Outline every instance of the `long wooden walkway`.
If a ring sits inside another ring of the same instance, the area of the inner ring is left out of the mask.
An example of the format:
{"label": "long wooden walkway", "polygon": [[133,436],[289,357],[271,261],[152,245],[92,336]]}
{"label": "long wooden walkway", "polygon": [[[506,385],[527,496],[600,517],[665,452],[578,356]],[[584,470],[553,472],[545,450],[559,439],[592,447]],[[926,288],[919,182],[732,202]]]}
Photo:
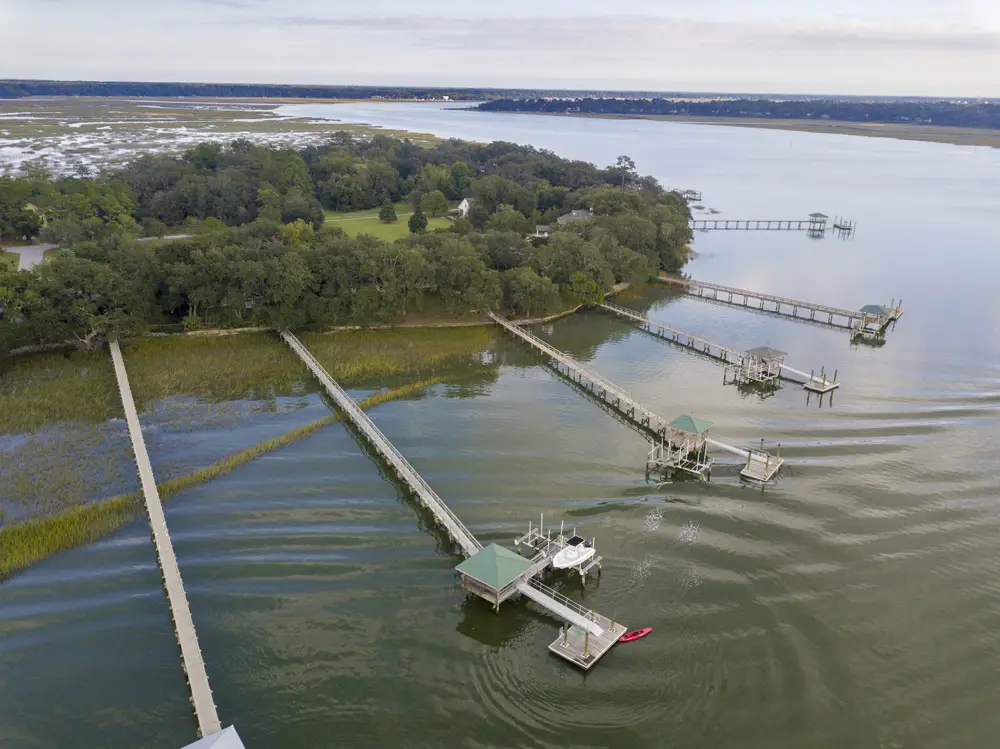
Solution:
{"label": "long wooden walkway", "polygon": [[[663,283],[679,286],[688,293],[700,297],[739,307],[754,307],[793,318],[803,319],[853,331],[874,326],[883,330],[902,315],[903,311],[899,304],[886,309],[890,314],[882,315],[850,310],[734,287],[672,276],[659,276],[658,280]],[[804,313],[808,313],[808,317],[799,317],[800,310]]]}
{"label": "long wooden walkway", "polygon": [[[523,328],[491,312],[488,317],[507,331],[549,357],[557,371],[592,394],[654,438],[662,440],[666,438],[670,422],[646,408],[624,390],[592,371],[574,359]],[[740,456],[747,463],[740,475],[752,480],[765,483],[776,474],[783,462],[781,458],[755,448],[742,448],[718,439],[707,439],[708,443],[721,450]]]}
{"label": "long wooden walkway", "polygon": [[823,232],[825,228],[825,224],[815,222],[808,219],[802,220],[744,220],[722,219],[692,219],[689,223],[691,229],[703,231],[728,230],[757,231],[804,231],[808,230]]}
{"label": "long wooden walkway", "polygon": [[398,476],[411,490],[423,506],[429,510],[466,556],[471,556],[481,550],[482,546],[475,537],[371,420],[329,374],[301,342],[291,332],[283,331],[280,336],[302,360],[352,422],[363,434],[372,447],[392,466]]}
{"label": "long wooden walkway", "polygon": [[[397,449],[331,376],[294,334],[284,330],[280,336],[302,360],[368,442],[393,468],[397,475],[446,530],[467,557],[471,556],[482,550],[483,546]],[[525,577],[518,590],[559,618],[599,636],[603,630],[584,608],[565,598],[558,599],[532,577],[551,564],[551,559],[546,559],[537,568],[533,567]]]}
{"label": "long wooden walkway", "polygon": [[[624,318],[634,323],[643,331],[657,338],[674,343],[704,355],[724,364],[739,367],[748,356],[748,353],[714,343],[705,338],[687,333],[658,322],[653,321],[640,313],[625,307],[608,302],[603,302],[595,307]],[[814,372],[808,374],[783,363],[778,367],[778,377],[801,384],[808,390],[824,393],[839,387],[838,383],[826,380],[824,375],[817,377]]]}
{"label": "long wooden walkway", "polygon": [[221,727],[178,564],[173,548],[129,383],[118,340],[112,340],[109,345],[123,407],[135,457],[159,565],[181,652],[182,664],[190,688],[192,701],[201,736],[206,737],[220,731]]}

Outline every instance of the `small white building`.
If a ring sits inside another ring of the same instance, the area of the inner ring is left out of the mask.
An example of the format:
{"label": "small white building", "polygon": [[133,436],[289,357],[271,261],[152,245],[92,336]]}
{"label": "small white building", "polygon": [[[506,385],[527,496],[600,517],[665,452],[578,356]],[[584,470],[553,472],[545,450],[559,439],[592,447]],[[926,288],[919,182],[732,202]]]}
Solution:
{"label": "small white building", "polygon": [[474,200],[469,198],[463,198],[457,207],[457,213],[460,218],[466,218],[474,205]]}

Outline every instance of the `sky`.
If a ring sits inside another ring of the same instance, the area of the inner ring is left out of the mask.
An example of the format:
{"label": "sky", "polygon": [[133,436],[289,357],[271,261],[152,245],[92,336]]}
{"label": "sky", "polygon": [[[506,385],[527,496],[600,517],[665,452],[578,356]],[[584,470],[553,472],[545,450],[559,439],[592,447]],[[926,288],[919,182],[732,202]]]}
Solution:
{"label": "sky", "polygon": [[0,26],[5,32],[0,77],[44,79],[565,88],[637,90],[1000,97],[1000,0],[503,0],[44,0],[0,0]]}

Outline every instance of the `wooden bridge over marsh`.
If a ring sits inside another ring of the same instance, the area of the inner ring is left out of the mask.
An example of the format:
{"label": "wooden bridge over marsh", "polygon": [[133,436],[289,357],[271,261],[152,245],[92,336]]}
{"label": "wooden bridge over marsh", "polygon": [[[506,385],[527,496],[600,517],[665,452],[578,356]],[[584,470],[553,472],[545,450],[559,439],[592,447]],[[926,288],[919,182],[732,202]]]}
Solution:
{"label": "wooden bridge over marsh", "polygon": [[150,525],[152,537],[181,655],[182,667],[186,675],[199,732],[202,737],[209,737],[222,731],[182,578],[170,536],[131,390],[124,361],[118,341],[113,339],[109,344],[113,364]]}
{"label": "wooden bridge over marsh", "polygon": [[651,465],[665,473],[677,469],[706,478],[711,471],[711,461],[705,456],[692,465],[688,463],[683,449],[689,445],[703,451],[709,446],[740,457],[745,463],[740,472],[741,477],[754,483],[767,483],[775,477],[784,461],[778,456],[773,456],[762,449],[741,447],[707,436],[707,427],[697,433],[696,439],[689,441],[684,429],[679,426],[679,419],[669,421],[646,408],[623,389],[589,369],[574,359],[523,328],[491,312],[489,317],[507,331],[549,358],[554,368],[561,374],[598,399],[652,438],[653,449],[647,462],[647,472]]}

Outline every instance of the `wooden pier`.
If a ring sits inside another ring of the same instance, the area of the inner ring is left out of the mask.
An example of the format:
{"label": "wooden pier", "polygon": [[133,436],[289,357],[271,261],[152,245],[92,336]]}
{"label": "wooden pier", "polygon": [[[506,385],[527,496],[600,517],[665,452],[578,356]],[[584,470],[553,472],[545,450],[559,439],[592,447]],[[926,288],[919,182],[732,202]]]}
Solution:
{"label": "wooden pier", "polygon": [[883,335],[888,327],[902,316],[901,300],[897,303],[894,299],[889,306],[869,305],[858,311],[854,311],[760,292],[674,276],[664,275],[657,278],[660,282],[677,286],[694,296],[728,305],[771,312],[788,318],[817,323],[851,331],[853,336],[865,337]]}
{"label": "wooden pier", "polygon": [[[603,617],[544,586],[536,578],[551,566],[553,557],[565,544],[565,538],[548,539],[546,544],[532,546],[533,556],[529,559],[494,544],[484,547],[394,446],[297,338],[291,332],[283,331],[280,336],[300,358],[320,382],[337,405],[381,457],[391,466],[398,477],[430,512],[461,550],[465,560],[456,567],[466,590],[489,601],[499,610],[500,603],[519,594],[527,597],[576,630],[584,631],[586,641],[593,635],[596,644],[610,637],[609,630],[601,624]],[[615,639],[604,650],[594,649],[589,656],[571,657],[577,652],[571,648],[555,653],[587,669],[615,643]],[[580,569],[581,576],[588,570]]]}
{"label": "wooden pier", "polygon": [[704,355],[727,366],[723,383],[733,382],[739,385],[776,385],[778,379],[786,379],[803,385],[804,389],[819,393],[825,393],[837,388],[836,373],[832,382],[825,380],[825,371],[818,377],[814,373],[807,374],[784,364],[786,353],[765,346],[743,351],[714,343],[706,339],[651,320],[637,311],[606,301],[595,306],[599,309],[609,312],[636,324],[639,329],[655,337]]}
{"label": "wooden pier", "polygon": [[161,501],[149,458],[118,341],[113,339],[109,344],[115,373],[138,470],[139,477],[149,519],[152,536],[181,655],[183,669],[186,675],[191,694],[191,699],[201,737],[207,737],[222,731],[181,575],[166,523]]}
{"label": "wooden pier", "polygon": [[796,220],[747,220],[725,219],[692,219],[689,223],[690,229],[698,231],[816,231],[823,232],[822,228],[810,219]]}
{"label": "wooden pier", "polygon": [[[515,336],[550,358],[553,367],[561,374],[614,410],[650,437],[654,448],[668,439],[671,422],[647,409],[625,391],[528,331],[491,312],[489,318]],[[767,483],[775,476],[783,463],[782,459],[757,448],[744,449],[713,438],[707,443],[718,449],[740,456],[746,463],[741,473],[742,477],[752,482]]]}

